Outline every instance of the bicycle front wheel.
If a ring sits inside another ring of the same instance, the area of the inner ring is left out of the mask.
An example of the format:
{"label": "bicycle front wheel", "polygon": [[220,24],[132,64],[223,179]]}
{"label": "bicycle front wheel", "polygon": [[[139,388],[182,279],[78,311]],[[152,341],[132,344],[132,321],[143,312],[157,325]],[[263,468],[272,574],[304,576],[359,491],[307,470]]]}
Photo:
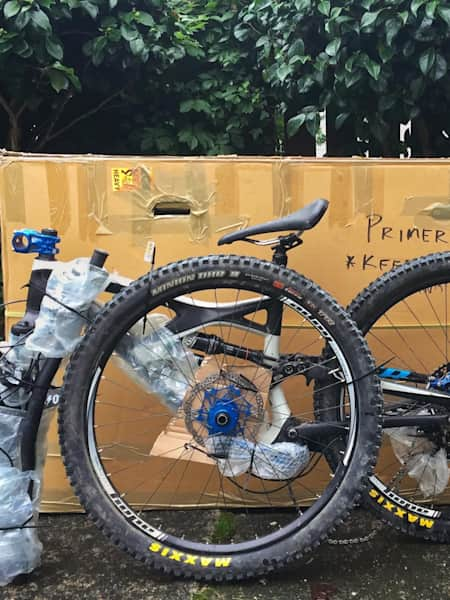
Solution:
{"label": "bicycle front wheel", "polygon": [[[68,475],[83,506],[104,533],[132,555],[165,572],[207,580],[239,579],[274,570],[316,546],[348,513],[361,493],[375,459],[379,435],[380,390],[364,340],[341,308],[312,282],[286,269],[253,258],[213,256],[174,263],[136,281],[109,303],[91,326],[72,359],[66,375],[60,414],[60,440]],[[318,420],[314,412],[314,385],[339,388],[338,405],[324,411]],[[324,455],[334,448],[340,457],[332,471]],[[309,435],[293,435],[298,427]]]}

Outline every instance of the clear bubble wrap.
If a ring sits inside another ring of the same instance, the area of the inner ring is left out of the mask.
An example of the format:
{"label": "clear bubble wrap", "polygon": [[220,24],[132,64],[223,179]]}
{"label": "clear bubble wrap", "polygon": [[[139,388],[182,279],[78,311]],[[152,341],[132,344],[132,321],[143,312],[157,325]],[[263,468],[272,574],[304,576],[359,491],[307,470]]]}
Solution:
{"label": "clear bubble wrap", "polygon": [[44,297],[34,331],[26,340],[26,346],[29,350],[42,353],[46,357],[62,358],[73,352],[80,339],[81,331],[86,322],[82,315],[86,315],[91,304],[99,293],[107,287],[109,280],[109,275],[107,271],[91,264],[88,258],[79,258],[66,263],[61,262],[57,263],[47,282],[46,291],[49,295]]}
{"label": "clear bubble wrap", "polygon": [[217,462],[220,472],[226,477],[236,477],[246,472],[250,472],[261,479],[274,480],[286,480],[296,477],[305,467],[309,463],[310,453],[307,446],[288,442],[280,442],[269,445],[261,442],[254,443],[244,438],[219,435],[207,438],[205,444],[208,454],[213,456]]}
{"label": "clear bubble wrap", "polygon": [[27,336],[18,336],[11,333],[7,343],[1,343],[0,350],[1,354],[0,365],[0,401],[10,407],[23,408],[29,400],[29,391],[25,386],[21,385],[30,366],[33,359],[36,358],[36,353],[28,349],[25,344]]}
{"label": "clear bubble wrap", "polygon": [[[39,565],[42,549],[42,545],[38,538],[37,531],[33,526],[37,521],[40,487],[38,474],[34,471],[21,471],[18,467],[20,461],[18,440],[20,426],[23,419],[23,413],[1,406],[0,411],[0,464],[0,586],[8,585],[17,575],[31,572]],[[29,488],[33,481],[33,499],[29,496]]]}
{"label": "clear bubble wrap", "polygon": [[[418,434],[416,427],[408,427],[390,428],[385,430],[390,439],[394,453],[399,462],[405,465],[408,476],[416,480],[423,495],[428,498],[441,494],[448,485],[450,474],[446,449],[438,449],[435,443],[422,434]],[[422,409],[416,413],[420,415],[432,414],[428,409]]]}
{"label": "clear bubble wrap", "polygon": [[198,364],[194,354],[173,334],[164,326],[168,321],[167,316],[160,314],[153,314],[148,317],[145,322],[139,321],[118,344],[115,351],[115,357],[121,369],[125,371],[131,379],[148,392],[157,394],[162,402],[167,406],[172,413],[176,413],[184,398],[187,390],[194,380]]}

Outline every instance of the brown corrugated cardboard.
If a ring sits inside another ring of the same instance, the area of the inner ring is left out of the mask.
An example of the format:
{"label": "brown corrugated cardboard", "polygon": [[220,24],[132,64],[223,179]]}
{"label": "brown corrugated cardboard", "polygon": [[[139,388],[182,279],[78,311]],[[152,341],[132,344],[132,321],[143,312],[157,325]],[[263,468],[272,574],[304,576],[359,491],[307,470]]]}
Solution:
{"label": "brown corrugated cardboard", "polygon": [[[25,155],[4,153],[0,163],[0,183],[5,301],[26,297],[21,287],[27,280],[32,258],[13,254],[9,249],[12,230],[26,226],[31,228],[52,227],[58,230],[63,239],[60,258],[66,260],[79,256],[89,256],[95,247],[109,251],[108,268],[134,279],[149,269],[143,258],[148,240],[156,241],[156,266],[185,257],[217,252],[216,240],[225,232],[288,214],[318,197],[330,199],[329,211],[317,228],[304,234],[304,244],[289,254],[290,266],[310,277],[332,293],[344,304],[378,275],[407,258],[448,248],[450,237],[450,160],[415,160],[263,158],[245,157],[192,158]],[[66,480],[60,460],[54,422],[50,431],[49,456],[45,473],[43,510],[72,510],[78,506]],[[224,250],[269,258],[269,251],[237,242]],[[23,313],[14,304],[7,311],[8,326]]]}

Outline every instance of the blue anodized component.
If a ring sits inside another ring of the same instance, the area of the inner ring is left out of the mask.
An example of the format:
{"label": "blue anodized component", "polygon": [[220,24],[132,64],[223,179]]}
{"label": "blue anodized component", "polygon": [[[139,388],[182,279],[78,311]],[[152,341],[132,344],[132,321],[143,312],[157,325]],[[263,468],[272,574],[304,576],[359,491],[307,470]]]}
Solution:
{"label": "blue anodized component", "polygon": [[54,255],[60,252],[56,245],[61,241],[59,237],[44,234],[32,229],[26,229],[16,230],[13,232],[12,245],[13,250],[18,253],[36,253],[44,255]]}
{"label": "blue anodized component", "polygon": [[383,368],[378,371],[378,377],[386,379],[404,380],[408,379],[409,374],[410,375],[411,371],[407,370],[403,370],[392,368]]}
{"label": "blue anodized component", "polygon": [[218,434],[231,435],[239,433],[242,428],[240,421],[240,417],[248,418],[251,413],[251,405],[242,396],[241,391],[237,386],[229,385],[225,390],[213,388],[205,391],[203,404],[198,413],[197,420],[204,423],[210,435]]}
{"label": "blue anodized component", "polygon": [[438,377],[431,379],[429,385],[431,388],[446,392],[450,392],[450,373],[448,373],[440,377]]}

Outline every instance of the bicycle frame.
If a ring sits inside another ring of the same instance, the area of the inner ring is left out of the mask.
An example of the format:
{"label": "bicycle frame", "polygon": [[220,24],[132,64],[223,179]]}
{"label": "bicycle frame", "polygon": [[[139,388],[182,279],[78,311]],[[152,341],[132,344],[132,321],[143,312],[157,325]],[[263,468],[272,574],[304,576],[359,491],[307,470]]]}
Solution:
{"label": "bicycle frame", "polygon": [[[264,297],[234,303],[192,302],[189,297],[181,296],[169,304],[176,316],[165,326],[175,335],[181,336],[189,348],[209,354],[225,354],[245,359],[272,370],[271,401],[272,423],[262,430],[259,441],[270,443],[276,440],[297,441],[316,447],[318,442],[342,433],[342,422],[312,423],[295,423],[280,384],[289,377],[300,374],[316,379],[330,375],[329,370],[319,365],[316,357],[299,354],[280,354],[279,341],[282,323],[282,303]],[[34,449],[41,418],[52,381],[61,363],[61,359],[48,358],[43,361],[29,401],[22,429],[22,468],[32,470],[35,465]],[[399,369],[380,367],[378,371],[384,392],[420,404],[432,404],[449,407],[450,395],[431,389],[423,389],[407,385],[398,381],[409,381],[413,383],[429,383],[429,376]],[[23,336],[33,329],[45,291],[45,285],[56,263],[54,254],[41,253],[34,262],[30,278],[25,317],[12,329]],[[199,331],[206,325],[216,325],[230,324],[265,337],[264,352],[231,344],[213,335],[205,335]],[[425,431],[441,427],[449,421],[445,415],[384,415],[383,428],[410,426],[419,427]],[[287,266],[287,251],[298,244],[298,240],[291,235],[264,242],[272,244],[273,254],[272,263]],[[118,293],[131,283],[130,279],[114,274],[106,290],[110,294]],[[267,321],[263,324],[254,323],[245,317],[256,310],[267,310]],[[98,260],[99,251],[94,251],[93,257]],[[339,380],[339,373],[334,376]],[[103,263],[106,258],[103,252]]]}

